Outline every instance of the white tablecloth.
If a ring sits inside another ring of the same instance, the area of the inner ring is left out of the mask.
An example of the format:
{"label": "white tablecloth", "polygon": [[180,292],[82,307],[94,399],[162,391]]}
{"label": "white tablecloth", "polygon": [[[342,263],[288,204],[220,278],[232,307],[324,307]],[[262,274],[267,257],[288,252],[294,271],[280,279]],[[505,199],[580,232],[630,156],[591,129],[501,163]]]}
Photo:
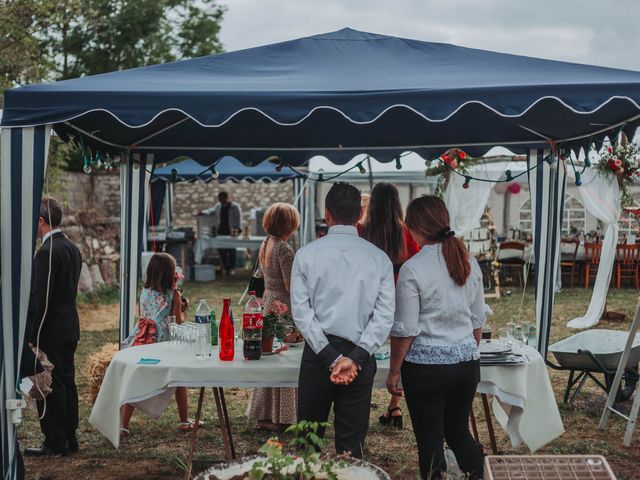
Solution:
{"label": "white tablecloth", "polygon": [[[139,409],[154,417],[159,416],[172,399],[172,387],[182,386],[193,387],[293,387],[297,386],[302,347],[295,347],[278,355],[264,357],[259,361],[248,362],[243,359],[241,348],[236,347],[236,359],[232,362],[220,362],[216,349],[213,358],[198,360],[192,352],[167,343],[126,348],[115,355],[106,373],[89,421],[118,448],[119,442],[120,405],[131,402]],[[540,356],[533,348],[526,347],[526,354],[531,360],[530,364],[519,366],[489,366],[481,368],[481,382],[477,391],[495,395],[494,412],[498,420],[510,437],[514,446],[524,443],[533,451],[561,435],[564,431],[545,365]],[[376,387],[384,387],[389,366],[389,360],[379,361],[374,383]],[[140,358],[151,358],[162,359],[157,365],[138,365]]]}
{"label": "white tablecloth", "polygon": [[266,237],[262,236],[251,236],[247,238],[241,236],[235,237],[221,235],[216,237],[202,236],[196,240],[194,248],[194,260],[196,264],[200,264],[204,255],[206,249],[214,248],[217,249],[230,249],[237,248],[258,249]]}

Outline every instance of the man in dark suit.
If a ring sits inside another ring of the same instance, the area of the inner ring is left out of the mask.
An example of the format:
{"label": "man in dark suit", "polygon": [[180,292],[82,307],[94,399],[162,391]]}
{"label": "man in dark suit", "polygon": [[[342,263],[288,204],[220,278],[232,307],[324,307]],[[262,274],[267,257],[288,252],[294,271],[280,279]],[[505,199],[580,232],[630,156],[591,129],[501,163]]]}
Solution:
{"label": "man in dark suit", "polygon": [[38,223],[38,237],[42,239],[42,246],[35,255],[26,333],[28,342],[44,351],[54,367],[52,371],[52,393],[43,400],[37,402],[42,432],[45,438],[41,448],[25,448],[25,455],[33,456],[50,455],[64,455],[78,450],[76,431],[78,427],[78,395],[75,380],[74,356],[79,338],[79,321],[76,303],[78,284],[82,263],[80,251],[59,228],[62,218],[62,209],[54,198],[42,198]]}

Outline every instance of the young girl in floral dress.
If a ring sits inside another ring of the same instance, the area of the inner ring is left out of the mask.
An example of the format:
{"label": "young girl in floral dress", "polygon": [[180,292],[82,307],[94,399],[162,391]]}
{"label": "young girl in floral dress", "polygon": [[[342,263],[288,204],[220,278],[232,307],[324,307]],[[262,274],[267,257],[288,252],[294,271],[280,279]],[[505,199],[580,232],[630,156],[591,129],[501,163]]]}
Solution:
{"label": "young girl in floral dress", "polygon": [[[177,276],[175,259],[167,253],[156,253],[151,258],[146,273],[146,281],[140,295],[139,304],[140,311],[139,320],[132,341],[131,346],[141,345],[165,341],[169,340],[169,324],[167,320],[170,315],[175,316],[175,321],[179,324],[184,321],[184,313],[188,307],[188,302],[181,295],[177,288]],[[179,387],[174,390],[180,420],[179,429],[183,431],[190,431],[194,423],[188,419],[188,409],[187,388]],[[132,405],[126,404],[121,407],[121,425],[120,436],[124,439],[129,433],[129,423],[134,410]]]}

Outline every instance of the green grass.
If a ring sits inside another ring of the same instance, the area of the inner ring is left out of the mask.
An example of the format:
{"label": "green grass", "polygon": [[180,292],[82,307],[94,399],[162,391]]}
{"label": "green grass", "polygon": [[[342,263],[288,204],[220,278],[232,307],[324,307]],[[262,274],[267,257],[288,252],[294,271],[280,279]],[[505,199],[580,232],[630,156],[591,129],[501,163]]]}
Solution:
{"label": "green grass", "polygon": [[[173,403],[159,419],[152,419],[136,411],[131,424],[132,435],[118,451],[87,422],[91,408],[86,395],[88,384],[86,370],[86,357],[106,343],[118,341],[118,330],[83,332],[76,358],[77,380],[81,399],[80,454],[67,458],[27,459],[28,478],[90,478],[111,479],[132,478],[143,480],[182,477],[185,458],[188,452],[189,437],[177,431],[178,416]],[[595,453],[605,455],[620,479],[636,478],[640,455],[638,433],[631,448],[622,447],[622,439],[626,424],[621,420],[612,418],[608,430],[602,433],[596,429],[606,399],[602,392],[588,383],[574,405],[563,405],[561,396],[567,380],[567,372],[549,371],[567,433],[543,448],[540,453],[559,454]],[[376,407],[371,412],[370,432],[367,438],[367,459],[388,471],[394,479],[418,479],[416,449],[408,415],[405,408],[405,430],[398,432],[385,430],[378,426],[377,418],[382,412],[388,399],[386,391],[376,389],[372,400]],[[245,416],[249,389],[230,388],[225,390],[237,450],[240,455],[255,453],[270,434],[255,429],[254,423]],[[183,293],[192,300],[187,316],[192,316],[200,298],[205,298],[220,316],[223,298],[231,298],[236,313],[240,313],[237,303],[248,281],[246,275],[229,280],[206,283],[186,283]],[[205,401],[206,428],[201,430],[196,448],[194,473],[224,458],[213,400],[209,391]],[[576,333],[565,326],[568,321],[586,311],[592,290],[576,289],[560,292],[556,298],[551,338],[552,342]],[[502,325],[521,318],[533,321],[535,309],[532,291],[526,291],[521,315],[522,290],[513,289],[512,294],[489,302],[495,313],[489,320],[494,332]],[[633,316],[638,291],[611,289],[607,308]],[[41,440],[35,411],[27,411],[19,432],[22,447],[38,445]],[[508,437],[496,423],[496,430],[499,446],[505,453],[528,453],[511,447]],[[113,293],[100,293],[90,303],[114,302]],[[597,328],[628,329],[629,321],[622,324],[601,322]],[[197,403],[197,390],[191,389],[189,402],[192,413]],[[479,424],[482,442],[489,444],[485,425]],[[475,406],[478,419],[483,418],[479,401]],[[334,447],[330,441],[328,452]]]}

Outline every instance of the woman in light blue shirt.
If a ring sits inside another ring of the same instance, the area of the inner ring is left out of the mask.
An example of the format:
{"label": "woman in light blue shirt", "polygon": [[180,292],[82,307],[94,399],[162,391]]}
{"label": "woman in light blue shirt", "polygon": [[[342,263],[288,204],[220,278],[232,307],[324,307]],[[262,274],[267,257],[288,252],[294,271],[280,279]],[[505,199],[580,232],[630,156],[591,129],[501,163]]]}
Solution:
{"label": "woman in light blue shirt", "polygon": [[[483,459],[480,450],[469,432],[468,421],[480,374],[478,345],[485,317],[482,275],[477,261],[469,255],[465,246],[450,228],[449,214],[443,201],[434,196],[424,196],[411,202],[407,210],[406,223],[412,235],[421,247],[421,251],[402,266],[397,283],[395,320],[391,333],[391,362],[387,385],[389,393],[405,395],[417,442],[421,475],[423,479],[440,478],[446,471],[444,439],[453,451],[460,467],[472,479],[482,478]],[[402,377],[402,389],[398,386]]]}

